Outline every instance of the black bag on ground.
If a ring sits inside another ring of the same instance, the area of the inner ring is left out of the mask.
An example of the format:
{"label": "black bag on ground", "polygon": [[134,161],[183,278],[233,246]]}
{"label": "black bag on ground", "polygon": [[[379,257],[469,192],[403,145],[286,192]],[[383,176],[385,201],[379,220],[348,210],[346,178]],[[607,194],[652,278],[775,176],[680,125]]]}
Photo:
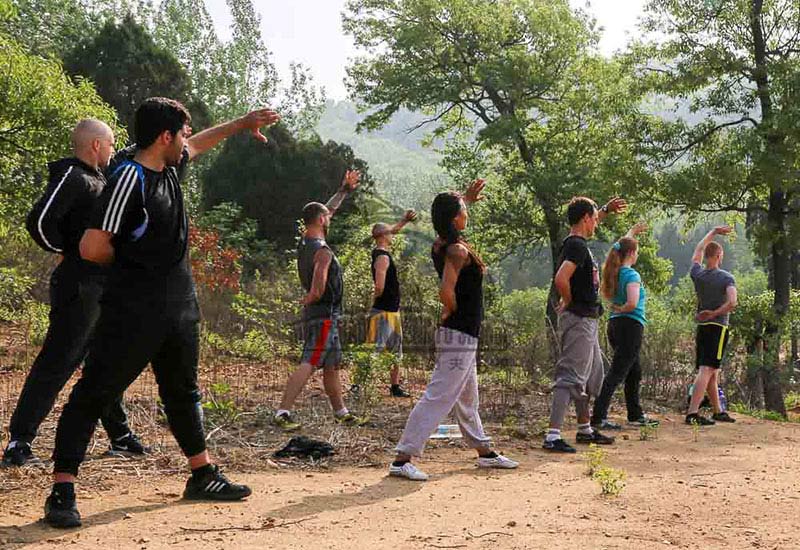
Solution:
{"label": "black bag on ground", "polygon": [[275,452],[273,456],[277,458],[283,458],[294,457],[305,458],[310,457],[316,460],[333,455],[335,451],[333,447],[327,442],[316,440],[303,436],[297,436],[292,438],[284,448]]}

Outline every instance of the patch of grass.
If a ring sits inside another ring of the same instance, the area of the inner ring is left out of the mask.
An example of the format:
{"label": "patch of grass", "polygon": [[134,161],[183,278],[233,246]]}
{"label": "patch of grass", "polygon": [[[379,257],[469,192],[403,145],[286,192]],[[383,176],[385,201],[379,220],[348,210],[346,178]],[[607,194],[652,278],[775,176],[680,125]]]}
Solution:
{"label": "patch of grass", "polygon": [[762,409],[753,409],[741,403],[733,403],[728,406],[730,411],[760,419],[781,422],[799,422],[796,420],[786,418],[774,411],[770,411]]}
{"label": "patch of grass", "polygon": [[642,441],[654,440],[658,439],[659,425],[652,425],[646,424],[639,427],[639,440]]}
{"label": "patch of grass", "polygon": [[607,466],[606,461],[608,456],[606,451],[597,445],[591,444],[589,450],[586,454],[586,458],[588,466],[588,475],[600,485],[602,495],[616,497],[621,493],[625,486],[626,473],[622,470]]}

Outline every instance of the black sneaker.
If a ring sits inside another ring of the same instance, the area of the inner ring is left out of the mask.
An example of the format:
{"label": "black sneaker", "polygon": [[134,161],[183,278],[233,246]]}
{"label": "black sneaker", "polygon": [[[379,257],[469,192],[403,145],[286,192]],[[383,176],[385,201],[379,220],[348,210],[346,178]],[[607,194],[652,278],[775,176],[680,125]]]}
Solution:
{"label": "black sneaker", "polygon": [[132,433],[129,433],[121,437],[111,441],[111,446],[107,454],[112,455],[117,455],[133,457],[134,456],[143,456],[151,453],[152,449],[143,445],[136,435]]}
{"label": "black sneaker", "polygon": [[246,486],[232,483],[221,473],[217,465],[213,465],[212,470],[204,476],[198,477],[192,476],[187,480],[186,487],[183,494],[183,498],[189,500],[210,500],[233,501],[240,500],[250,496],[252,492],[250,488]]}
{"label": "black sneaker", "polygon": [[544,440],[542,448],[549,451],[553,452],[568,453],[576,453],[576,449],[567,443],[563,438],[561,438],[551,441]]}
{"label": "black sneaker", "polygon": [[81,526],[81,517],[76,505],[75,499],[66,499],[54,490],[46,499],[44,508],[45,514],[45,522],[53,527],[60,528],[72,528]]}
{"label": "black sneaker", "polygon": [[22,466],[27,463],[35,463],[40,461],[33,453],[30,444],[25,442],[16,442],[13,447],[9,445],[5,450],[3,455],[2,464],[8,467],[17,467]]}
{"label": "black sneaker", "polygon": [[650,418],[644,415],[634,420],[628,420],[628,425],[632,426],[641,427],[645,426],[650,427],[657,427],[661,424],[658,420]]}
{"label": "black sneaker", "polygon": [[715,413],[712,415],[712,419],[717,422],[730,423],[734,423],[737,421],[726,412],[722,412],[720,413]]}
{"label": "black sneaker", "polygon": [[615,439],[612,437],[606,436],[601,433],[594,428],[591,434],[585,434],[578,432],[576,436],[576,443],[587,444],[610,445],[614,443]]}
{"label": "black sneaker", "polygon": [[619,431],[617,430],[622,430],[622,425],[618,423],[611,421],[607,419],[603,419],[602,421],[598,422],[592,422],[591,427],[596,430],[599,429],[614,430]]}
{"label": "black sneaker", "polygon": [[685,417],[685,423],[688,425],[692,425],[696,424],[702,426],[709,426],[715,424],[715,420],[708,418],[697,413],[689,414]]}
{"label": "black sneaker", "polygon": [[391,385],[390,390],[390,397],[407,398],[412,396],[407,391],[403,387],[399,385]]}

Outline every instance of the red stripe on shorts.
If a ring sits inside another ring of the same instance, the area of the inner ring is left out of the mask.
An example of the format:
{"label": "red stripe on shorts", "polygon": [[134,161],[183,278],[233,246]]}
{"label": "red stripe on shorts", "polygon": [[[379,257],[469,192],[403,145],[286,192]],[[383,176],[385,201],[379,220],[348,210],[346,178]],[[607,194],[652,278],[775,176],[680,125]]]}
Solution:
{"label": "red stripe on shorts", "polygon": [[315,344],[314,352],[310,360],[310,364],[315,367],[317,367],[323,351],[324,351],[326,342],[331,326],[331,320],[329,319],[323,321],[322,329]]}

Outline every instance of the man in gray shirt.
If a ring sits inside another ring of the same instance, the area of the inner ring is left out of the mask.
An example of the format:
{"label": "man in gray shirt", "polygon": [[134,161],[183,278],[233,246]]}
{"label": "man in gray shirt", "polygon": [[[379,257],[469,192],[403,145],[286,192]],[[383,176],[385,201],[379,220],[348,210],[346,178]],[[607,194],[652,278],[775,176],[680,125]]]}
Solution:
{"label": "man in gray shirt", "polygon": [[[688,411],[685,419],[687,424],[711,425],[716,421],[735,422],[727,413],[721,410],[719,399],[718,384],[719,369],[729,337],[728,325],[730,312],[737,306],[737,293],[734,277],[728,272],[720,268],[724,253],[722,246],[713,240],[716,235],[728,235],[733,230],[728,226],[719,226],[710,231],[698,244],[694,252],[690,274],[696,290],[698,304],[696,318],[698,324],[696,336],[696,364],[698,371]],[[699,414],[699,408],[706,391],[714,411],[710,419]],[[700,264],[702,259],[705,263],[705,268]]]}

